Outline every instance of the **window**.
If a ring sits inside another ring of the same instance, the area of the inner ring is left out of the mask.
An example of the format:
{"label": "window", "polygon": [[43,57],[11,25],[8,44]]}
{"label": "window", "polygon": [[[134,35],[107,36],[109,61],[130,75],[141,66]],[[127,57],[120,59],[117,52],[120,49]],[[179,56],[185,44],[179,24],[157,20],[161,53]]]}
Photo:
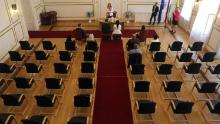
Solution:
{"label": "window", "polygon": [[213,23],[218,10],[218,8],[220,1],[218,0],[203,0],[200,5],[195,21],[193,25],[193,27],[190,36],[193,39],[191,40],[197,41],[199,40],[205,42],[203,41],[207,41],[209,35],[212,28],[212,25]]}
{"label": "window", "polygon": [[195,1],[196,0],[184,0],[184,4],[181,12],[181,16],[186,20],[189,21],[191,16]]}

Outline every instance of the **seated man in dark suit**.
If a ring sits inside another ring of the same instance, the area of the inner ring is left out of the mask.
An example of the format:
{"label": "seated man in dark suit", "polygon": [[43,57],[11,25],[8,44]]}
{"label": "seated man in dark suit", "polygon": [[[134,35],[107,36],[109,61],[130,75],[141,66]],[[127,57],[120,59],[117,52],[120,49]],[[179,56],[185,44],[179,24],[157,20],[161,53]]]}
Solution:
{"label": "seated man in dark suit", "polygon": [[105,21],[102,25],[102,35],[103,37],[102,38],[107,40],[108,39],[112,38],[111,37],[111,26],[108,22],[108,19],[105,19]]}
{"label": "seated man in dark suit", "polygon": [[131,39],[130,38],[126,44],[127,50],[130,51],[132,49],[134,49],[134,44],[140,44],[140,40],[137,38],[135,34],[134,34]]}
{"label": "seated man in dark suit", "polygon": [[87,35],[87,34],[84,29],[83,30],[81,24],[78,24],[78,26],[75,30],[76,38],[76,40],[81,41],[86,41]]}

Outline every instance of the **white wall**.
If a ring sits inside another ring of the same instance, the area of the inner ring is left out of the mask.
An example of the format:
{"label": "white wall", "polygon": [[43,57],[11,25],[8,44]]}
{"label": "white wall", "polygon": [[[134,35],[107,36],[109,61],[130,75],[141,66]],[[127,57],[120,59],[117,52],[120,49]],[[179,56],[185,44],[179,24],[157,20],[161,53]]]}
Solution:
{"label": "white wall", "polygon": [[217,52],[217,56],[219,59],[220,55],[220,6],[219,8],[218,14],[215,21],[215,22],[213,26],[213,29],[212,29],[210,37],[208,42],[207,43],[207,48],[211,51],[215,51]]}
{"label": "white wall", "polygon": [[[1,19],[0,24],[0,60],[1,62],[5,61],[8,57],[8,51],[10,50],[14,50],[18,48],[18,41],[28,39],[28,35],[26,27],[23,19],[23,15],[21,14],[21,10],[20,5],[21,5],[19,0],[0,0],[0,11],[1,9],[0,15]],[[11,5],[16,3],[18,11],[15,13],[12,12]]]}

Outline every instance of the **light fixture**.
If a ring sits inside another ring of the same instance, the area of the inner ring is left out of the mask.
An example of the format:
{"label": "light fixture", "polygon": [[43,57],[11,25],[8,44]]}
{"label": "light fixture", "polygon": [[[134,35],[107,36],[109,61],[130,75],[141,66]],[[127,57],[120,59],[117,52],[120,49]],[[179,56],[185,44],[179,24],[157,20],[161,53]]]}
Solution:
{"label": "light fixture", "polygon": [[11,4],[12,10],[17,10],[17,5],[16,4],[12,4],[12,6]]}

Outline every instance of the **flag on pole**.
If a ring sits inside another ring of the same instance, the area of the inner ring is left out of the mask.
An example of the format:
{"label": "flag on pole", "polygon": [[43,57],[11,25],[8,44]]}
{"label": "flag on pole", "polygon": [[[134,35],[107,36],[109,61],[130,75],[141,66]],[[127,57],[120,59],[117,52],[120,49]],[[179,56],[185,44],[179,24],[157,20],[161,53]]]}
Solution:
{"label": "flag on pole", "polygon": [[157,21],[158,19],[158,24],[159,24],[161,20],[162,12],[165,6],[165,0],[161,0],[161,3],[158,17]]}

